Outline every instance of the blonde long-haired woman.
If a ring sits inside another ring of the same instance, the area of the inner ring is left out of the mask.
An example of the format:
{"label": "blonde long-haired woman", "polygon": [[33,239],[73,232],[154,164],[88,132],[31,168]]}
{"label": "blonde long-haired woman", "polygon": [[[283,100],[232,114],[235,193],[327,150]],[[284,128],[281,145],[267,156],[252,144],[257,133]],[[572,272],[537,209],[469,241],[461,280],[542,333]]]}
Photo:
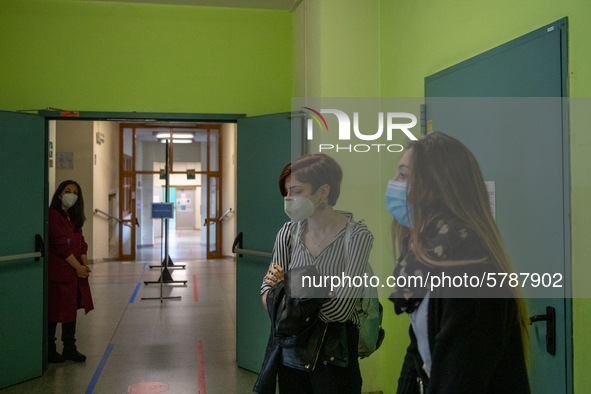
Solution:
{"label": "blonde long-haired woman", "polygon": [[[504,393],[521,394],[530,392],[526,364],[528,339],[527,326],[529,322],[524,301],[518,288],[507,286],[500,287],[500,276],[495,286],[491,280],[476,290],[467,279],[487,273],[493,278],[499,273],[513,273],[511,262],[505,250],[501,236],[490,209],[488,195],[482,174],[474,156],[461,142],[440,132],[433,132],[423,139],[411,142],[400,160],[396,177],[389,182],[386,194],[386,206],[395,219],[393,225],[393,242],[399,253],[398,262],[394,271],[398,286],[391,296],[397,314],[409,313],[411,322],[410,332],[411,343],[407,351],[398,384],[398,394],[477,393],[481,394]],[[462,284],[456,288],[451,280],[432,287],[434,277],[441,277],[462,277]]]}

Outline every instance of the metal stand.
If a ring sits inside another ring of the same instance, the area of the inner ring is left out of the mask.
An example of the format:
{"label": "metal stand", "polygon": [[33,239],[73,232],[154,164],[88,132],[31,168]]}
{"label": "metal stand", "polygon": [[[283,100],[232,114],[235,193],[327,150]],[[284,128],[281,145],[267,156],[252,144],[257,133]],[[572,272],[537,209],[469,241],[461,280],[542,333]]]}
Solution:
{"label": "metal stand", "polygon": [[[163,265],[169,269],[177,270],[182,270],[186,269],[186,265],[175,265],[170,257],[171,256],[167,256],[167,259],[163,259],[161,264],[159,265],[149,265],[150,270],[151,269],[156,268],[161,268]],[[168,262],[167,264],[165,260],[169,261]]]}
{"label": "metal stand", "polygon": [[[161,299],[161,303],[163,299],[179,299],[182,297],[163,297],[162,294],[163,284],[181,283],[186,286],[187,282],[186,280],[174,281],[169,270],[169,266],[171,262],[169,255],[169,239],[168,235],[169,235],[168,219],[161,219],[161,229],[164,225],[164,248],[162,246],[162,238],[161,241],[161,251],[164,249],[164,254],[166,258],[162,260],[160,267],[161,271],[160,277],[158,281],[144,281],[144,285],[159,283],[160,285],[160,297],[150,298],[142,298],[142,300],[153,299]],[[166,162],[165,167],[166,180],[165,191],[165,202],[168,202],[169,198],[169,169],[168,165],[169,155],[169,143],[167,140],[166,145],[166,151],[165,158]]]}
{"label": "metal stand", "polygon": [[[150,283],[160,283],[160,297],[145,297],[140,299],[143,300],[159,299],[162,303],[164,299],[181,299],[181,296],[175,296],[163,297],[163,283],[172,283],[170,282],[166,282],[161,279],[166,276],[166,272],[173,284],[172,278],[169,272],[165,269],[163,264],[161,267],[161,275],[158,281],[146,281],[144,282],[146,285]],[[165,219],[161,219],[161,229],[163,225]],[[161,255],[163,250],[162,245],[162,237],[161,240]],[[179,282],[183,282],[186,284],[187,281],[177,281]]]}

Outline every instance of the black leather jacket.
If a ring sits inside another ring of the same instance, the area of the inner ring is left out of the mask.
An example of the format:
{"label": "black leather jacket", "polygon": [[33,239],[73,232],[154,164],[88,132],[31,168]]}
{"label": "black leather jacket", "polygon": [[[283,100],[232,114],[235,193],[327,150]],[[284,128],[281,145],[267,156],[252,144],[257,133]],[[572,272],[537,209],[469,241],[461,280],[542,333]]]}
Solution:
{"label": "black leather jacket", "polygon": [[[329,363],[344,367],[348,365],[348,356],[346,323],[325,323],[318,319],[318,311],[324,299],[313,293],[310,298],[292,298],[289,283],[301,283],[294,277],[301,275],[310,275],[310,267],[303,267],[285,273],[285,280],[272,287],[267,294],[267,310],[271,319],[271,331],[262,367],[253,391],[262,394],[275,394],[278,368],[281,364],[298,369],[310,371],[314,370],[318,362]],[[289,303],[290,315],[286,314],[287,308],[285,303]]]}

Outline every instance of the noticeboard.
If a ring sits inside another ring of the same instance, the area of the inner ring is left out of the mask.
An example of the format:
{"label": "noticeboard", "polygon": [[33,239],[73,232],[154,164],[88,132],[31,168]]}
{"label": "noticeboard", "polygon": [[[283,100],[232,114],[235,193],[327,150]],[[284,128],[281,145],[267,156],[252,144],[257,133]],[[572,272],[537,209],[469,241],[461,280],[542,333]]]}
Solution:
{"label": "noticeboard", "polygon": [[152,203],[152,219],[172,219],[174,216],[174,203]]}

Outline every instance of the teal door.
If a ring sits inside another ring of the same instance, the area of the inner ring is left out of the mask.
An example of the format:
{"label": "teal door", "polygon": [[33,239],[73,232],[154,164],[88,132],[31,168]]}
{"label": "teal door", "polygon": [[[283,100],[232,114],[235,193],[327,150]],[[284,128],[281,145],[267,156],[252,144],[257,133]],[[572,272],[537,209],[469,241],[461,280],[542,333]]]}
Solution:
{"label": "teal door", "polygon": [[558,274],[562,276],[562,288],[545,289],[528,286],[525,290],[530,315],[544,315],[548,306],[556,310],[556,354],[548,353],[546,339],[546,322],[537,322],[530,326],[530,381],[532,393],[572,393],[572,366],[570,270],[569,175],[568,136],[562,96],[566,96],[566,20],[561,20],[431,76],[425,79],[426,119],[432,121],[432,130],[444,132],[462,141],[474,154],[479,163],[486,181],[494,182],[496,220],[516,273]]}
{"label": "teal door", "polygon": [[[282,168],[294,158],[301,154],[299,118],[294,118],[294,142],[292,151],[291,120],[288,113],[277,114],[238,119],[237,138],[237,234],[242,233],[242,249],[271,253],[277,233],[284,223],[289,220],[284,211],[283,198],[279,192],[278,181]],[[260,372],[270,331],[270,321],[259,294],[264,274],[271,261],[270,257],[263,257],[245,253],[237,257],[236,268],[236,332],[237,362],[240,367],[256,372]]]}
{"label": "teal door", "polygon": [[44,343],[44,258],[35,258],[37,239],[46,240],[46,214],[48,205],[46,163],[47,158],[45,126],[44,117],[0,111],[0,134],[2,138],[2,152],[0,156],[0,176],[3,188],[3,200],[0,206],[0,382],[0,389],[41,375],[43,366]]}

